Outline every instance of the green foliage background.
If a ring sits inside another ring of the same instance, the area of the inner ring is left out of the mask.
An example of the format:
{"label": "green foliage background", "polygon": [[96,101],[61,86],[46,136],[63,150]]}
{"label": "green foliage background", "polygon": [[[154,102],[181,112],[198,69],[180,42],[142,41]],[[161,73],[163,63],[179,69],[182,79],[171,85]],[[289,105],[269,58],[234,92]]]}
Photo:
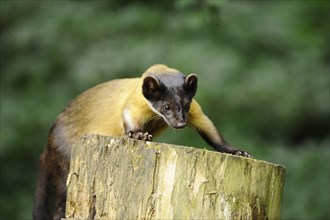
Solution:
{"label": "green foliage background", "polygon": [[[151,64],[163,63],[176,68],[187,74],[195,71],[199,76],[199,90],[196,98],[201,104],[205,112],[213,121],[230,143],[252,153],[256,158],[285,165],[287,170],[282,211],[282,219],[329,219],[329,82],[329,60],[330,56],[329,41],[329,1],[219,1],[202,0],[164,1],[4,1],[0,1],[1,59],[1,138],[0,219],[30,219],[37,174],[37,160],[46,144],[48,131],[56,117],[70,100],[86,89],[102,82],[117,78],[140,76]],[[201,147],[207,147],[206,143],[191,129],[180,131],[169,131],[157,141]]]}

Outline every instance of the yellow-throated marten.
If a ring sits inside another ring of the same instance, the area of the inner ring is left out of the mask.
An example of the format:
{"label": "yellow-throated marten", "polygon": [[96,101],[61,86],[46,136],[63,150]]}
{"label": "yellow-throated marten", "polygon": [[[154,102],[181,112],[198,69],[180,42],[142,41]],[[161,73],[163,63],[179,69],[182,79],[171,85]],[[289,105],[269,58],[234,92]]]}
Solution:
{"label": "yellow-throated marten", "polygon": [[154,65],[143,74],[141,78],[121,79],[110,81],[96,86],[83,93],[71,102],[59,116],[50,130],[47,147],[40,158],[40,170],[39,179],[36,191],[33,215],[35,219],[59,219],[65,215],[66,189],[66,181],[69,169],[71,146],[82,136],[89,133],[113,136],[128,136],[132,138],[151,141],[152,136],[156,135],[169,126],[178,129],[189,125],[195,128],[205,141],[218,151],[238,155],[250,157],[248,153],[229,146],[222,137],[208,117],[204,115],[199,105],[193,98],[196,94],[198,77],[194,74],[185,76],[177,70],[163,65]]}

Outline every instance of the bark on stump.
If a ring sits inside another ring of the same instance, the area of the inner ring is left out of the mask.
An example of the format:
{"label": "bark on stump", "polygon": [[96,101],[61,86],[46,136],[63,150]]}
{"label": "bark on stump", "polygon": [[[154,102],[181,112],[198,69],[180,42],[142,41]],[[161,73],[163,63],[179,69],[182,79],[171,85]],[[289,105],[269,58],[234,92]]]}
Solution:
{"label": "bark on stump", "polygon": [[90,135],[85,137],[73,147],[70,170],[67,183],[68,189],[66,209],[66,219],[73,219],[273,219],[280,219],[280,213],[285,171],[285,167],[258,160],[246,158],[200,149],[159,143],[138,141],[127,138],[114,138],[96,135]]}

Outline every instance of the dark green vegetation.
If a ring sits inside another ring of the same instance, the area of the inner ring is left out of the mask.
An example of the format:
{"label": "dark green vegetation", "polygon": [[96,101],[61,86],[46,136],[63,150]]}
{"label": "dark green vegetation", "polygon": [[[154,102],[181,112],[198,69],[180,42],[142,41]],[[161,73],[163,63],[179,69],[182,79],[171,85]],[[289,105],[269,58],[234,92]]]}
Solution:
{"label": "dark green vegetation", "polygon": [[[253,2],[237,1],[126,1],[117,4],[105,1],[0,1],[1,59],[1,135],[0,218],[5,219],[30,219],[37,172],[37,160],[46,144],[48,131],[56,117],[70,100],[93,85],[116,78],[138,76],[153,63],[163,63],[176,68],[187,74],[193,72],[199,75],[199,88],[196,99],[230,143],[252,153],[256,158],[285,165],[287,169],[282,212],[282,219],[330,219],[329,212],[329,65],[330,52],[329,45],[329,16],[330,6],[328,1],[257,1]],[[182,131],[169,131],[156,141],[202,147],[207,147],[206,143],[192,130],[187,129]]]}

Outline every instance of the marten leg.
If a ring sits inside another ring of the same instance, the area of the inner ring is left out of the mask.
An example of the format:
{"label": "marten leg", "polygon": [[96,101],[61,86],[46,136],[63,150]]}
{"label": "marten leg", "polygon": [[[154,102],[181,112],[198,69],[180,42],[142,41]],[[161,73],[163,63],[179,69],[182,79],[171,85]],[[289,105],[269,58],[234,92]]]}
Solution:
{"label": "marten leg", "polygon": [[66,187],[64,182],[59,183],[57,184],[61,184],[57,186],[57,193],[56,197],[54,215],[54,219],[59,220],[65,217],[66,199],[67,192]]}
{"label": "marten leg", "polygon": [[139,119],[134,119],[131,114],[129,109],[124,109],[122,116],[123,118],[124,126],[126,135],[131,138],[141,140],[147,141],[151,141],[152,139],[152,135],[147,132],[143,132],[143,125],[138,124]]}
{"label": "marten leg", "polygon": [[60,220],[60,219],[65,217],[66,199],[67,191],[66,182],[69,171],[69,168],[70,162],[60,149],[64,146],[55,146],[51,142],[49,148],[50,153],[50,157],[48,159],[48,164],[51,168],[50,170],[52,174],[52,181],[54,193],[55,200],[54,203],[54,214],[53,219],[56,220]]}
{"label": "marten leg", "polygon": [[54,191],[52,185],[52,180],[51,175],[48,171],[47,164],[47,153],[45,150],[40,157],[39,174],[38,184],[36,190],[34,202],[33,219],[36,220],[48,219],[52,219],[53,214],[52,212],[54,205]]}
{"label": "marten leg", "polygon": [[190,109],[188,119],[188,123],[195,128],[205,141],[210,145],[216,150],[220,152],[229,153],[235,155],[247,157],[251,157],[251,155],[247,152],[241,150],[235,149],[236,148],[230,146],[223,138],[209,118],[202,112],[201,108],[197,102],[193,101]]}
{"label": "marten leg", "polygon": [[130,131],[128,133],[128,137],[135,139],[146,141],[152,141],[152,135],[147,132],[135,131],[136,132]]}

